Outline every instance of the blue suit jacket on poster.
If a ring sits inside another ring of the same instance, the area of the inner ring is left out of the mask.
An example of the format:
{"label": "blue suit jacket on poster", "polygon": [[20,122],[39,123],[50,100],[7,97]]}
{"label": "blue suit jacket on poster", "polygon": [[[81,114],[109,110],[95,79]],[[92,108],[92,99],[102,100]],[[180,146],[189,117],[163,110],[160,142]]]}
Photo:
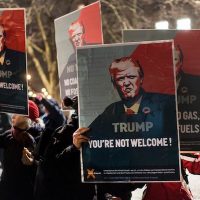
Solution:
{"label": "blue suit jacket on poster", "polygon": [[[24,113],[24,105],[27,112],[27,105],[26,107],[27,101],[27,95],[26,74],[26,57],[25,53],[13,50],[6,48],[5,53],[5,57],[3,65],[0,64],[0,73],[1,71],[0,81],[1,83],[6,82],[6,83],[23,84],[23,88],[20,89],[22,90],[10,89],[0,88],[0,92],[1,98],[0,102],[3,104],[7,104],[21,107],[22,105],[22,113]],[[10,71],[13,75],[9,77],[3,76],[3,74],[10,73]],[[4,111],[2,109],[0,106],[0,111]],[[20,113],[20,109],[19,108],[18,113]],[[9,109],[8,107],[7,110]]]}
{"label": "blue suit jacket on poster", "polygon": [[[84,159],[83,165],[84,169],[93,168],[96,170],[107,169],[119,169],[146,168],[164,167],[169,166],[173,167],[178,166],[178,143],[176,113],[175,95],[171,95],[152,93],[148,93],[143,91],[142,98],[139,109],[138,114],[127,115],[124,108],[123,101],[116,102],[108,106],[103,113],[96,118],[90,125],[90,130],[88,133],[90,140],[121,139],[128,139],[167,138],[171,138],[172,142],[170,147],[134,147],[134,149],[130,147],[124,148],[96,148],[90,149],[87,143],[83,149]],[[154,125],[149,129],[149,124]]]}

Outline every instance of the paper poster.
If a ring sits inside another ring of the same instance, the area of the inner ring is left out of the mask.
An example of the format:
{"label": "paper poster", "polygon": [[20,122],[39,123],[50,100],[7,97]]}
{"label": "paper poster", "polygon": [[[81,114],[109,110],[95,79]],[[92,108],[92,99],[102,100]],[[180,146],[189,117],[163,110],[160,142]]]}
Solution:
{"label": "paper poster", "polygon": [[170,39],[174,39],[175,49],[174,54],[175,58],[177,94],[178,110],[179,129],[180,137],[180,147],[181,151],[193,152],[194,151],[200,151],[200,123],[200,87],[198,87],[200,80],[200,59],[199,55],[200,49],[200,30],[123,30],[123,38],[125,42],[136,41],[159,40]]}
{"label": "paper poster", "polygon": [[173,45],[172,41],[159,42],[119,44],[115,44],[91,47],[77,48],[78,68],[79,100],[80,127],[90,127],[90,131],[86,135],[91,139],[83,146],[81,155],[82,161],[82,180],[85,182],[127,182],[131,181],[142,182],[173,181],[179,180],[179,157],[178,134],[176,115],[175,86],[173,67]]}
{"label": "paper poster", "polygon": [[26,115],[28,114],[28,102],[27,91],[26,68],[26,63],[25,40],[25,9],[0,9],[0,97],[0,112],[4,112],[21,114]]}
{"label": "paper poster", "polygon": [[101,44],[103,43],[102,28],[101,21],[101,17],[100,2],[96,2],[92,4],[61,17],[55,20],[55,35],[57,51],[58,70],[59,74],[60,91],[61,99],[65,97],[73,98],[73,97],[77,96],[78,92],[77,83],[76,60],[76,47],[85,46],[83,45]]}

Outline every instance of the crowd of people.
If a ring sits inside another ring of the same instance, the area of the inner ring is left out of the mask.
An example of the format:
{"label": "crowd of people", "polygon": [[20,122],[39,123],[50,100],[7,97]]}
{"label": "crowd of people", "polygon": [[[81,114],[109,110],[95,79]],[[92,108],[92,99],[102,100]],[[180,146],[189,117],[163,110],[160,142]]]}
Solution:
{"label": "crowd of people", "polygon": [[[28,101],[29,115],[25,116],[14,114],[10,118],[8,114],[3,114],[1,119],[0,148],[3,152],[1,156],[2,168],[3,170],[0,181],[0,200],[7,200],[72,200],[131,200],[132,193],[135,189],[145,187],[144,193],[142,199],[147,200],[193,200],[192,194],[188,186],[188,182],[186,169],[193,174],[200,174],[200,156],[195,154],[185,155],[181,155],[181,181],[177,182],[145,183],[81,183],[81,174],[80,151],[82,144],[88,142],[92,131],[98,132],[101,128],[108,124],[109,120],[118,116],[117,112],[133,118],[139,116],[143,104],[146,105],[148,101],[149,107],[157,105],[161,110],[160,101],[170,96],[146,93],[140,87],[142,84],[144,75],[141,65],[128,56],[114,61],[110,67],[111,80],[118,92],[122,100],[109,106],[104,113],[99,116],[88,128],[84,127],[78,127],[78,97],[71,98],[65,97],[62,102],[64,106],[70,107],[74,110],[74,114],[67,119],[58,103],[53,99],[46,99],[43,94],[39,93],[35,98]],[[167,103],[167,111],[169,111],[169,103]],[[148,99],[145,99],[145,95],[148,95]],[[175,123],[176,119],[170,119]],[[144,100],[146,103],[141,104]],[[172,123],[168,127],[172,127]],[[114,113],[112,117],[109,116]]]}
{"label": "crowd of people", "polygon": [[[52,99],[46,99],[40,94],[33,100],[29,100],[29,116],[25,116],[14,114],[11,117],[11,126],[8,126],[0,136],[0,148],[3,149],[2,164],[3,171],[1,176],[0,185],[0,190],[1,200],[23,200],[27,199],[44,200],[48,199],[51,200],[61,200],[65,199],[76,200],[83,199],[92,200],[96,198],[101,199],[110,199],[113,193],[113,199],[118,199],[117,196],[121,197],[121,199],[131,199],[131,192],[136,186],[132,184],[111,184],[107,185],[101,184],[97,186],[93,184],[85,184],[81,183],[80,157],[79,153],[79,149],[73,141],[73,132],[76,138],[76,136],[78,125],[77,102],[77,98],[71,100],[71,106],[75,109],[75,113],[67,120],[57,102]],[[66,98],[63,102],[68,105],[70,99]]]}
{"label": "crowd of people", "polygon": [[[169,119],[167,114],[161,116],[168,118],[167,120],[156,117],[156,113],[164,112],[171,113],[175,110],[173,106],[169,107],[171,100],[171,96],[145,92],[142,87],[144,73],[139,62],[134,60],[130,57],[125,57],[114,60],[109,69],[112,83],[119,93],[121,101],[111,104],[88,128],[82,127],[78,127],[78,100],[76,96],[72,99],[65,97],[63,100],[63,106],[71,107],[75,113],[67,119],[58,103],[53,99],[46,99],[40,92],[35,98],[28,101],[29,115],[25,116],[13,114],[10,118],[8,114],[1,114],[0,123],[0,157],[3,169],[0,181],[0,200],[7,200],[93,200],[131,200],[132,193],[135,189],[145,187],[145,191],[142,198],[144,200],[192,200],[193,198],[190,190],[188,186],[188,181],[186,173],[186,169],[193,174],[200,174],[200,155],[181,155],[181,182],[155,183],[100,183],[96,184],[92,183],[81,183],[81,176],[80,149],[83,144],[88,142],[92,131],[97,133],[112,123],[109,120],[117,118],[129,119],[133,121],[138,121],[138,116],[144,117],[142,110],[148,106],[148,108],[154,110],[154,115],[149,121],[155,120],[166,121],[170,123],[167,127],[171,130],[167,131],[170,133],[177,131],[170,129],[177,120],[173,118]],[[83,36],[84,29],[81,23],[75,22],[69,31],[71,35],[74,46],[82,46],[81,40],[76,35]],[[181,66],[181,61],[177,60],[176,66]],[[166,131],[163,125],[162,133]]]}
{"label": "crowd of people", "polygon": [[[176,130],[172,130],[172,125],[177,120],[165,114],[174,112],[174,107],[169,107],[171,100],[171,96],[146,92],[142,87],[144,77],[144,73],[139,62],[129,57],[124,57],[113,61],[109,69],[111,80],[121,99],[119,102],[115,102],[108,106],[102,114],[96,118],[88,128],[78,126],[78,100],[76,96],[72,99],[65,97],[62,102],[64,106],[69,107],[74,110],[74,114],[67,118],[58,103],[53,99],[48,99],[39,93],[35,98],[28,100],[29,115],[25,116],[16,114],[11,115],[3,113],[0,114],[0,160],[2,169],[2,173],[0,179],[0,200],[131,200],[133,191],[139,188],[145,187],[142,200],[192,200],[193,198],[190,188],[186,171],[195,174],[200,175],[200,154],[184,154],[180,155],[181,163],[181,181],[177,182],[137,183],[81,183],[81,174],[80,151],[83,144],[88,142],[92,131],[96,133],[109,125],[113,119],[125,119],[129,118],[130,121],[138,121],[142,118],[147,118],[147,113],[154,109],[154,116],[149,117],[149,121],[155,121],[154,129],[160,129],[160,122],[169,122],[167,128],[162,126],[162,132],[164,132],[169,128],[168,133],[176,132]],[[14,59],[7,59],[7,55],[14,58],[19,58],[21,67],[25,70],[25,54],[10,49],[6,47],[6,34],[4,26],[0,25],[0,64],[5,71],[9,65],[12,69],[11,74],[22,74],[18,67],[11,66],[17,63]],[[83,24],[79,19],[70,25],[68,32],[74,51],[69,57],[66,66],[75,65],[76,61],[76,57],[75,48],[88,44],[85,40],[85,29]],[[182,83],[182,79],[187,76],[182,72],[183,55],[180,48],[175,48],[175,60],[178,91]],[[20,95],[18,90],[13,96],[12,102],[18,102],[19,100],[24,103],[26,99],[25,92]],[[66,67],[60,77],[60,83],[65,83],[68,68]],[[6,104],[10,96],[6,89],[1,96],[7,97],[4,100]],[[25,85],[20,75],[18,82]],[[161,132],[154,131],[155,135]],[[145,156],[145,151],[144,153],[138,156]],[[157,114],[162,112],[162,116]]]}
{"label": "crowd of people", "polygon": [[[56,101],[52,99],[46,99],[40,94],[33,100],[29,100],[29,116],[25,116],[13,114],[11,118],[11,125],[7,119],[8,126],[4,128],[4,132],[0,134],[0,148],[3,149],[2,165],[3,169],[0,182],[0,196],[1,200],[25,200],[29,199],[38,200],[62,200],[66,199],[73,200],[97,200],[131,200],[131,192],[138,188],[142,188],[145,184],[124,183],[94,184],[81,183],[80,154],[80,149],[83,142],[87,142],[89,138],[85,134],[90,128],[78,128],[78,115],[77,98],[72,99],[66,98],[63,101],[64,104],[71,105],[75,110],[74,114],[67,120],[60,107]],[[200,165],[199,156],[195,155],[191,156],[181,155],[182,165],[182,181],[170,183],[150,183],[146,184],[146,189],[142,200],[155,200],[160,199],[173,200],[192,200],[192,195],[187,184],[187,177],[185,171],[186,169],[195,174],[200,174]]]}

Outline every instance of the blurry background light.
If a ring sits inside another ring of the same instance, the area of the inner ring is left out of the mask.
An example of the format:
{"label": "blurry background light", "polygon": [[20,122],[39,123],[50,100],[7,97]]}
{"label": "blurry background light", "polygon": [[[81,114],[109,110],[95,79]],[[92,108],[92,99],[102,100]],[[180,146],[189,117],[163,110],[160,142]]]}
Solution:
{"label": "blurry background light", "polygon": [[169,28],[169,24],[168,21],[158,21],[160,22],[156,22],[155,25],[155,29],[168,29]]}
{"label": "blurry background light", "polygon": [[187,30],[191,29],[191,19],[187,18],[185,18],[177,20],[177,29],[180,30]]}
{"label": "blurry background light", "polygon": [[30,80],[31,79],[31,75],[29,74],[27,74],[27,80]]}

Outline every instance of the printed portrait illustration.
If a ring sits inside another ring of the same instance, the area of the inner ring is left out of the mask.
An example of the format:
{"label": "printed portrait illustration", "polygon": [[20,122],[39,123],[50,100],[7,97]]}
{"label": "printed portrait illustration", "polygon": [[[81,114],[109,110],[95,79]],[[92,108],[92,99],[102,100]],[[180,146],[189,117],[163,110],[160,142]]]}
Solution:
{"label": "printed portrait illustration", "polygon": [[78,95],[77,81],[76,60],[76,48],[87,45],[102,44],[103,42],[103,38],[101,26],[100,2],[96,2],[81,9],[75,11],[66,15],[55,20],[56,40],[57,53],[58,65],[59,77],[60,91],[61,99],[64,99],[66,97],[71,98],[71,99]]}
{"label": "printed portrait illustration", "polygon": [[0,92],[1,96],[0,105],[0,111],[5,112],[23,114],[28,114],[27,88],[26,73],[26,64],[25,41],[25,32],[24,9],[5,10],[5,9],[1,11],[0,20]]}

